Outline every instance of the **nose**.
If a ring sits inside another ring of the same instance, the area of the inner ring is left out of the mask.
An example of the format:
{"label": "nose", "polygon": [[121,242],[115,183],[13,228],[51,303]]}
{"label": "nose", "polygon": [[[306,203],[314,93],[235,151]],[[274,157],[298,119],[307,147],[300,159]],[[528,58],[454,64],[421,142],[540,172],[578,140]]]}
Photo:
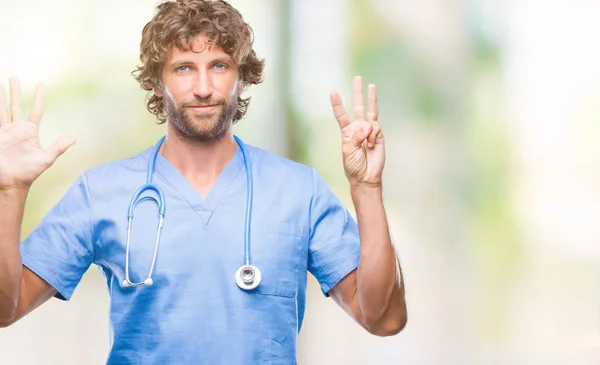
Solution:
{"label": "nose", "polygon": [[196,78],[193,91],[196,96],[203,99],[207,98],[211,96],[213,91],[213,87],[212,80],[208,72],[200,72]]}

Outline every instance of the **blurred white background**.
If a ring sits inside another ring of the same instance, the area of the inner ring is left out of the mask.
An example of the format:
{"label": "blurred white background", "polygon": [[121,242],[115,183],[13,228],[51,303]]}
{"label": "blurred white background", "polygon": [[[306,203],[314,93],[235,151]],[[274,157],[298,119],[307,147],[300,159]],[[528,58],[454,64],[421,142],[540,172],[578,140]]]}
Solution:
{"label": "blurred white background", "polygon": [[[396,337],[378,338],[367,334],[330,300],[323,297],[311,276],[305,321],[300,338],[300,364],[424,364],[556,365],[600,364],[600,66],[600,2],[595,0],[499,1],[288,0],[232,1],[254,28],[256,52],[267,60],[264,83],[248,92],[253,96],[248,115],[235,129],[246,141],[317,168],[347,205],[352,208],[340,158],[339,129],[331,114],[328,92],[338,88],[349,106],[351,78],[358,74],[378,86],[381,125],[386,135],[388,157],[385,173],[385,199],[391,226],[404,269],[409,313],[408,327]],[[98,164],[129,156],[152,144],[163,131],[144,108],[144,94],[130,74],[137,64],[141,28],[152,16],[156,1],[142,0],[66,1],[0,0],[0,82],[7,85],[10,74],[22,79],[25,104],[30,106],[36,81],[44,81],[48,88],[46,112],[42,125],[42,142],[49,146],[59,135],[75,135],[79,142],[36,182],[27,204],[24,232],[26,236],[81,172]],[[0,330],[0,364],[105,364],[108,341],[108,294],[97,268],[90,268],[69,303],[52,300],[10,328]]]}

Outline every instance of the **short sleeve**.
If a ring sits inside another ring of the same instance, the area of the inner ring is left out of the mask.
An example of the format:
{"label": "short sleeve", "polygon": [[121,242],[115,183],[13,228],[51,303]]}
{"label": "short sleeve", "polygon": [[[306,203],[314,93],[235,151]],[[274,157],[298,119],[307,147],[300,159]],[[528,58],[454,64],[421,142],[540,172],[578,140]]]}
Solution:
{"label": "short sleeve", "polygon": [[58,293],[56,297],[63,300],[69,300],[82,277],[93,261],[93,231],[90,196],[85,175],[82,175],[69,189],[61,199],[48,213],[41,222],[23,242],[20,247],[23,265],[35,273],[56,289]]}
{"label": "short sleeve", "polygon": [[357,224],[346,208],[342,204],[338,197],[334,194],[319,174],[313,168],[313,195],[311,204],[308,269],[320,284],[323,294],[327,297],[329,291],[341,280],[358,267],[360,252],[360,243]]}

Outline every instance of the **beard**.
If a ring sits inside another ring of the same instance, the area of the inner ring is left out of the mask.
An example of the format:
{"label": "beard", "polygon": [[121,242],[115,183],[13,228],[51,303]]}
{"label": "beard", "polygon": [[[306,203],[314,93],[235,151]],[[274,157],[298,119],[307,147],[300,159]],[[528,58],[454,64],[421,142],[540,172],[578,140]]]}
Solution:
{"label": "beard", "polygon": [[[164,88],[164,93],[165,113],[168,122],[182,138],[202,142],[209,142],[216,141],[227,135],[233,124],[233,119],[237,111],[237,84],[228,99],[217,100],[210,98],[196,98],[193,100],[183,102],[178,106],[174,98],[168,89]],[[195,105],[216,105],[215,109],[208,112],[200,113],[193,113],[186,107]]]}

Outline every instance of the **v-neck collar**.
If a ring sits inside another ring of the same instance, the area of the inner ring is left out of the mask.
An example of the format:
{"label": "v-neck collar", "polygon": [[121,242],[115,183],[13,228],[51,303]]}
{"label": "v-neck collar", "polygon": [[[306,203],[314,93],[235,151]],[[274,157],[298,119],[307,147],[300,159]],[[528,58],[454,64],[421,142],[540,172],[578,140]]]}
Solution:
{"label": "v-neck collar", "polygon": [[[205,199],[197,192],[189,181],[167,160],[159,153],[156,158],[155,173],[161,176],[164,180],[172,185],[190,205],[197,213],[204,224],[208,225],[211,217],[233,181],[243,169],[244,163],[241,149],[238,145],[235,153],[213,185]],[[152,147],[146,157],[146,163],[151,156]]]}

